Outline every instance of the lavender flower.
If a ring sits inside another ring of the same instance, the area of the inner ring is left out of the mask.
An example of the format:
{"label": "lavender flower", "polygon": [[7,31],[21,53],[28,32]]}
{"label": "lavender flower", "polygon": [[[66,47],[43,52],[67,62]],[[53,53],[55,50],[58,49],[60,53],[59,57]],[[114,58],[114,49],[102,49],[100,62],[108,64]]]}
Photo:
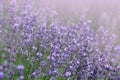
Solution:
{"label": "lavender flower", "polygon": [[[96,79],[99,78],[102,80],[107,79],[114,80],[118,80],[120,79],[119,74],[120,76],[120,69],[119,65],[115,65],[113,61],[119,54],[120,52],[120,47],[114,45],[114,36],[110,37],[109,39],[108,34],[108,32],[103,28],[105,27],[100,27],[97,31],[91,28],[90,25],[92,21],[91,20],[85,21],[85,20],[82,16],[78,23],[68,25],[64,25],[62,21],[58,18],[58,14],[55,10],[51,11],[50,9],[42,9],[35,11],[33,11],[32,6],[27,4],[22,7],[20,10],[15,1],[16,0],[13,0],[13,1],[10,5],[8,12],[8,14],[6,14],[6,18],[2,17],[0,19],[0,38],[1,36],[0,42],[2,46],[2,49],[0,49],[3,53],[5,57],[3,57],[0,53],[0,58],[5,61],[0,61],[0,62],[4,62],[0,65],[0,79],[6,78],[12,80],[14,79],[14,75],[19,74],[18,77],[17,75],[18,80],[30,79],[32,78],[36,80],[39,78],[43,77],[48,78],[51,80],[57,80],[58,77],[67,79],[80,80]],[[20,63],[22,64],[15,65],[16,62]],[[110,61],[109,58],[113,58]],[[17,69],[18,73],[15,73]]]}
{"label": "lavender flower", "polygon": [[22,75],[24,70],[24,65],[18,65],[17,68],[20,75]]}
{"label": "lavender flower", "polygon": [[4,74],[3,72],[0,72],[0,79],[3,79],[5,75]]}

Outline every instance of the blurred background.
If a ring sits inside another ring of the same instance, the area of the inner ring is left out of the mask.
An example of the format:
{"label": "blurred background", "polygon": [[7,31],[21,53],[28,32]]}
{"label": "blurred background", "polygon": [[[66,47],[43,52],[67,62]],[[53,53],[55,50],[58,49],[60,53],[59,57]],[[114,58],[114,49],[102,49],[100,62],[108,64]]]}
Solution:
{"label": "blurred background", "polygon": [[[75,23],[79,20],[81,16],[85,16],[86,19],[91,19],[92,21],[91,27],[95,28],[96,29],[100,26],[104,26],[106,30],[107,29],[109,33],[110,34],[114,34],[112,33],[116,34],[116,39],[115,43],[120,43],[120,33],[119,29],[120,31],[120,25],[119,27],[120,23],[120,0],[28,0],[28,2],[32,1],[34,6],[33,7],[37,9],[40,8],[48,8],[55,9],[58,13],[60,18],[61,18],[66,24],[68,20],[71,20],[71,22]],[[0,14],[3,14],[2,11],[5,12],[7,10],[7,6],[8,7],[11,0],[0,0],[0,8],[1,8],[0,12],[1,12]],[[25,1],[27,0],[15,0],[19,3],[16,5],[22,6],[21,4]]]}

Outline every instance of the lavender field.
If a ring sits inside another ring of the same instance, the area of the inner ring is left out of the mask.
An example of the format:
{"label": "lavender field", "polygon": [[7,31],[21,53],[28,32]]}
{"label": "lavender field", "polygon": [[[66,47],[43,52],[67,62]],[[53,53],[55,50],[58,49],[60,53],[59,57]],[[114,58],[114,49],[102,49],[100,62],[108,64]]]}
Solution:
{"label": "lavender field", "polygon": [[[98,1],[91,1],[91,4],[88,0],[82,1],[83,0],[77,1],[80,3],[74,2],[78,0],[71,0],[71,2],[61,0],[57,5],[57,1],[53,0],[44,2],[43,0],[34,0],[36,1],[28,0],[24,1],[24,0],[19,1],[17,0],[0,0],[0,80],[120,80],[120,56],[119,25],[120,17],[119,13],[120,7],[116,4],[115,6],[114,1],[109,4],[113,3],[112,5],[113,6],[105,4],[109,1],[105,0],[104,5],[108,6],[101,7],[102,2]],[[97,4],[91,6],[92,3]],[[72,7],[70,7],[72,2],[73,3]],[[111,6],[111,9],[107,9]],[[87,6],[84,4],[87,3]],[[67,7],[64,5],[68,5]],[[108,12],[111,11],[111,13]],[[118,2],[120,1],[115,1]]]}

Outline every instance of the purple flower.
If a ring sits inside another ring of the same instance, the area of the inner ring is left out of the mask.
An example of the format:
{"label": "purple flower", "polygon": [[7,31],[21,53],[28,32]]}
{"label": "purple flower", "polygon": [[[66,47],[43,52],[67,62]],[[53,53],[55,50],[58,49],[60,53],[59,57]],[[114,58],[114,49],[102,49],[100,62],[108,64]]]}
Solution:
{"label": "purple flower", "polygon": [[17,68],[20,76],[21,74],[22,76],[24,69],[24,65],[18,65]]}
{"label": "purple flower", "polygon": [[71,76],[71,72],[67,71],[68,72],[65,72],[64,76],[66,77],[70,77]]}
{"label": "purple flower", "polygon": [[36,55],[38,56],[36,57],[42,58],[42,53],[38,52]]}
{"label": "purple flower", "polygon": [[24,76],[22,74],[19,78],[20,80],[24,80]]}
{"label": "purple flower", "polygon": [[0,79],[3,79],[5,75],[3,72],[0,72]]}

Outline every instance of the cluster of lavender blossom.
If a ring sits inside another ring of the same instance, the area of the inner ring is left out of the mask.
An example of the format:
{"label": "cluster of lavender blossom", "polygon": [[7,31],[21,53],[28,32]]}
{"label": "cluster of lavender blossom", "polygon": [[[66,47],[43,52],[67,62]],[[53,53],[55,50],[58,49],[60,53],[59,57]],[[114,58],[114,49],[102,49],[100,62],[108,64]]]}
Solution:
{"label": "cluster of lavender blossom", "polygon": [[16,80],[14,79],[21,80],[37,80],[41,79],[46,80],[97,80],[119,80],[120,78],[120,66],[115,64],[114,65],[114,61],[111,57],[109,60],[109,54],[111,54],[120,53],[120,46],[114,46],[113,42],[114,36],[108,38],[108,34],[104,27],[100,27],[97,31],[91,28],[90,26],[91,20],[85,21],[83,17],[81,17],[78,23],[69,25],[64,25],[61,20],[57,17],[57,13],[55,11],[47,9],[41,9],[34,12],[30,5],[25,5],[22,9],[18,9],[17,4],[16,6],[15,0],[13,0],[8,10],[8,14],[5,15],[7,16],[1,16],[0,19],[0,43],[2,46],[0,49],[2,53],[0,53],[1,62],[0,67],[0,80],[13,80],[11,79]]}

